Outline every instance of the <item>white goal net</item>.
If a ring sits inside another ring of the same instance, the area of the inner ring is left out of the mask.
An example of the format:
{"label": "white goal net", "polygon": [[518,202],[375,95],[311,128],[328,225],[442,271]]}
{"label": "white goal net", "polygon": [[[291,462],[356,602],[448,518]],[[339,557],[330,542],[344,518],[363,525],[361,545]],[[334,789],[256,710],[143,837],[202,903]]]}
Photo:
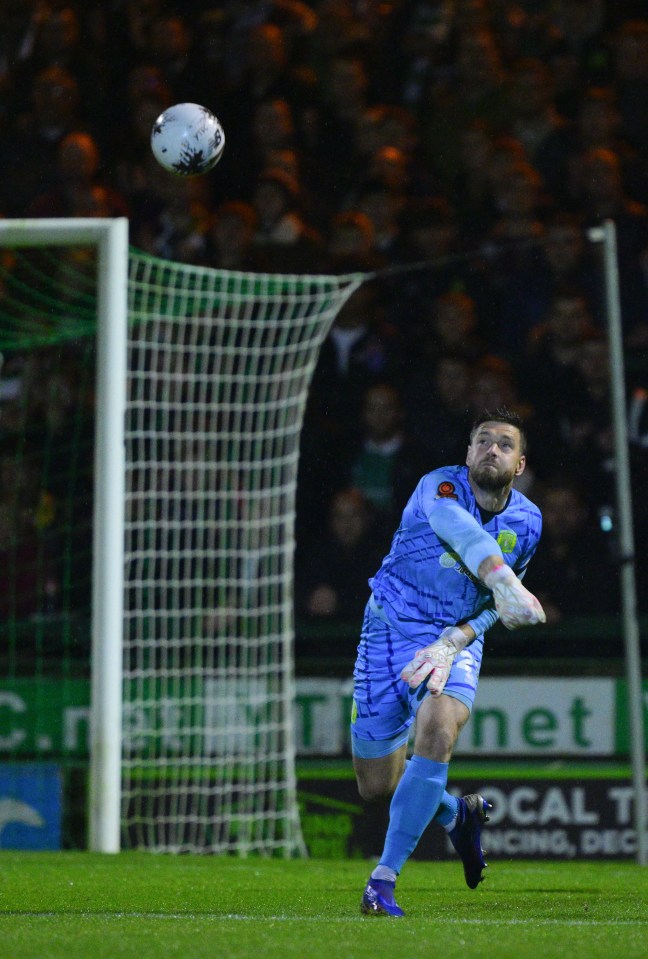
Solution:
{"label": "white goal net", "polygon": [[[89,848],[112,853],[120,848],[293,856],[304,852],[297,806],[293,733],[293,549],[299,437],[309,382],[321,345],[339,309],[365,276],[295,276],[224,272],[162,261],[129,249],[126,219],[0,220],[0,351],[5,361],[2,383],[3,473],[16,479],[2,494],[9,553],[1,656],[6,680],[44,704],[52,689],[74,716],[86,715],[90,699],[89,777],[79,777],[83,756],[60,752],[66,766],[65,804],[79,811],[79,782],[90,781],[86,807]],[[54,736],[42,736],[38,748],[54,756]]]}
{"label": "white goal net", "polygon": [[126,443],[124,749],[122,795],[123,845],[161,850],[299,855],[303,850],[296,798],[293,732],[293,567],[295,495],[300,433],[308,387],[320,346],[344,300],[362,283],[362,277],[268,275],[226,272],[171,263],[130,252]]}

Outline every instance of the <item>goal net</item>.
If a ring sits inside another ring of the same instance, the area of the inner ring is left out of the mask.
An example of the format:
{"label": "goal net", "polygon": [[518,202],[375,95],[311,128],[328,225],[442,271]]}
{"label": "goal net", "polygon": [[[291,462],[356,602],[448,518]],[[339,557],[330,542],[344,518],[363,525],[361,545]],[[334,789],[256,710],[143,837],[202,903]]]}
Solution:
{"label": "goal net", "polygon": [[[95,615],[94,644],[72,632],[76,609],[98,601],[89,584],[92,492],[69,478],[72,463],[83,462],[82,474],[93,488],[96,526],[99,476],[88,477],[89,443],[99,444],[102,420],[121,421],[125,454],[123,510],[113,509],[124,560],[117,608],[123,603],[123,662],[119,664],[121,743],[121,845],[164,851],[226,852],[295,855],[304,852],[297,807],[293,731],[293,569],[295,498],[300,432],[308,387],[320,347],[340,307],[363,280],[364,276],[292,276],[226,272],[164,261],[129,251],[125,417],[106,380],[106,356],[116,351],[107,340],[95,364],[97,275],[94,255],[62,238],[66,251],[58,249],[57,222],[29,248],[30,221],[0,235],[4,253],[0,315],[0,345],[8,371],[45,356],[53,369],[64,356],[69,390],[86,385],[45,444],[32,450],[37,489],[48,492],[54,461],[61,470],[55,493],[65,588],[56,595],[56,615],[66,621],[67,642],[36,657],[40,674],[60,678],[105,670],[99,647],[106,629]],[[19,657],[20,606],[14,603],[7,615],[13,627],[7,671],[28,680],[30,657]],[[90,803],[110,812],[111,774],[96,755]],[[47,572],[36,551],[31,588],[39,596],[24,628],[42,621]],[[94,579],[107,577],[108,561],[96,558],[103,547],[94,532]],[[39,387],[37,375],[31,385],[23,381],[20,405],[35,416],[30,389]],[[91,748],[102,753],[101,717],[93,716]],[[105,711],[105,700],[93,682],[93,713]],[[110,542],[111,516],[100,518]],[[2,381],[5,393],[12,393],[11,377]],[[96,410],[92,403],[95,377],[98,385]]]}

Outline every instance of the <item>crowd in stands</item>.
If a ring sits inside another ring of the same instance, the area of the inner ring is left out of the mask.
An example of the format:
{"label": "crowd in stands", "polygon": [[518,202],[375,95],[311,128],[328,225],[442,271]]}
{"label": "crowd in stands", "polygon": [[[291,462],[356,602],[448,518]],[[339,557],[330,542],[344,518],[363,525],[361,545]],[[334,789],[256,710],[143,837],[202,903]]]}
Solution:
{"label": "crowd in stands", "polygon": [[[0,214],[6,217],[129,216],[131,244],[156,256],[213,267],[284,272],[380,272],[347,300],[323,346],[306,411],[299,481],[297,613],[310,620],[359,619],[367,596],[367,580],[384,554],[407,496],[423,471],[464,460],[470,423],[480,410],[505,405],[522,412],[529,431],[529,465],[519,484],[545,511],[545,539],[527,578],[555,624],[572,615],[618,612],[614,463],[605,303],[599,245],[590,243],[588,229],[612,218],[617,230],[637,553],[648,534],[644,479],[648,452],[648,15],[640,0],[265,0],[111,0],[5,0],[0,7]],[[204,178],[173,179],[157,165],[148,146],[152,123],[165,107],[189,99],[216,112],[226,131],[227,147],[219,166]],[[639,609],[648,613],[648,571],[639,563]]]}

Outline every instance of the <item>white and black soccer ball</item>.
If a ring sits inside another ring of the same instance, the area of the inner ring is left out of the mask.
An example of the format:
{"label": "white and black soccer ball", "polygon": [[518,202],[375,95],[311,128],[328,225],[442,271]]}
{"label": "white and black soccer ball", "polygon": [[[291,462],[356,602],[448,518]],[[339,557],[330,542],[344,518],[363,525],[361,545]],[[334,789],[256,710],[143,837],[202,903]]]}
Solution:
{"label": "white and black soccer ball", "polygon": [[206,107],[192,103],[181,103],[170,107],[163,111],[154,123],[151,134],[151,146],[154,156],[164,169],[173,174],[181,176],[194,176],[206,173],[218,163],[222,156],[225,144],[225,134],[217,117]]}

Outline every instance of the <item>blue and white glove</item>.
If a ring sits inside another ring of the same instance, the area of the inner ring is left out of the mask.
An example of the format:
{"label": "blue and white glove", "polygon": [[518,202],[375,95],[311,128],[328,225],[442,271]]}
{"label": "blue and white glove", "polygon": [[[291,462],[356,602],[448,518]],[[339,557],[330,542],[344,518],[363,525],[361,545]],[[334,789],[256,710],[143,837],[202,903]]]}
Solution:
{"label": "blue and white glove", "polygon": [[471,641],[458,626],[452,626],[444,629],[437,640],[432,644],[417,651],[413,660],[401,671],[401,677],[412,689],[416,689],[425,680],[427,688],[433,697],[440,696],[447,682],[455,657]]}

